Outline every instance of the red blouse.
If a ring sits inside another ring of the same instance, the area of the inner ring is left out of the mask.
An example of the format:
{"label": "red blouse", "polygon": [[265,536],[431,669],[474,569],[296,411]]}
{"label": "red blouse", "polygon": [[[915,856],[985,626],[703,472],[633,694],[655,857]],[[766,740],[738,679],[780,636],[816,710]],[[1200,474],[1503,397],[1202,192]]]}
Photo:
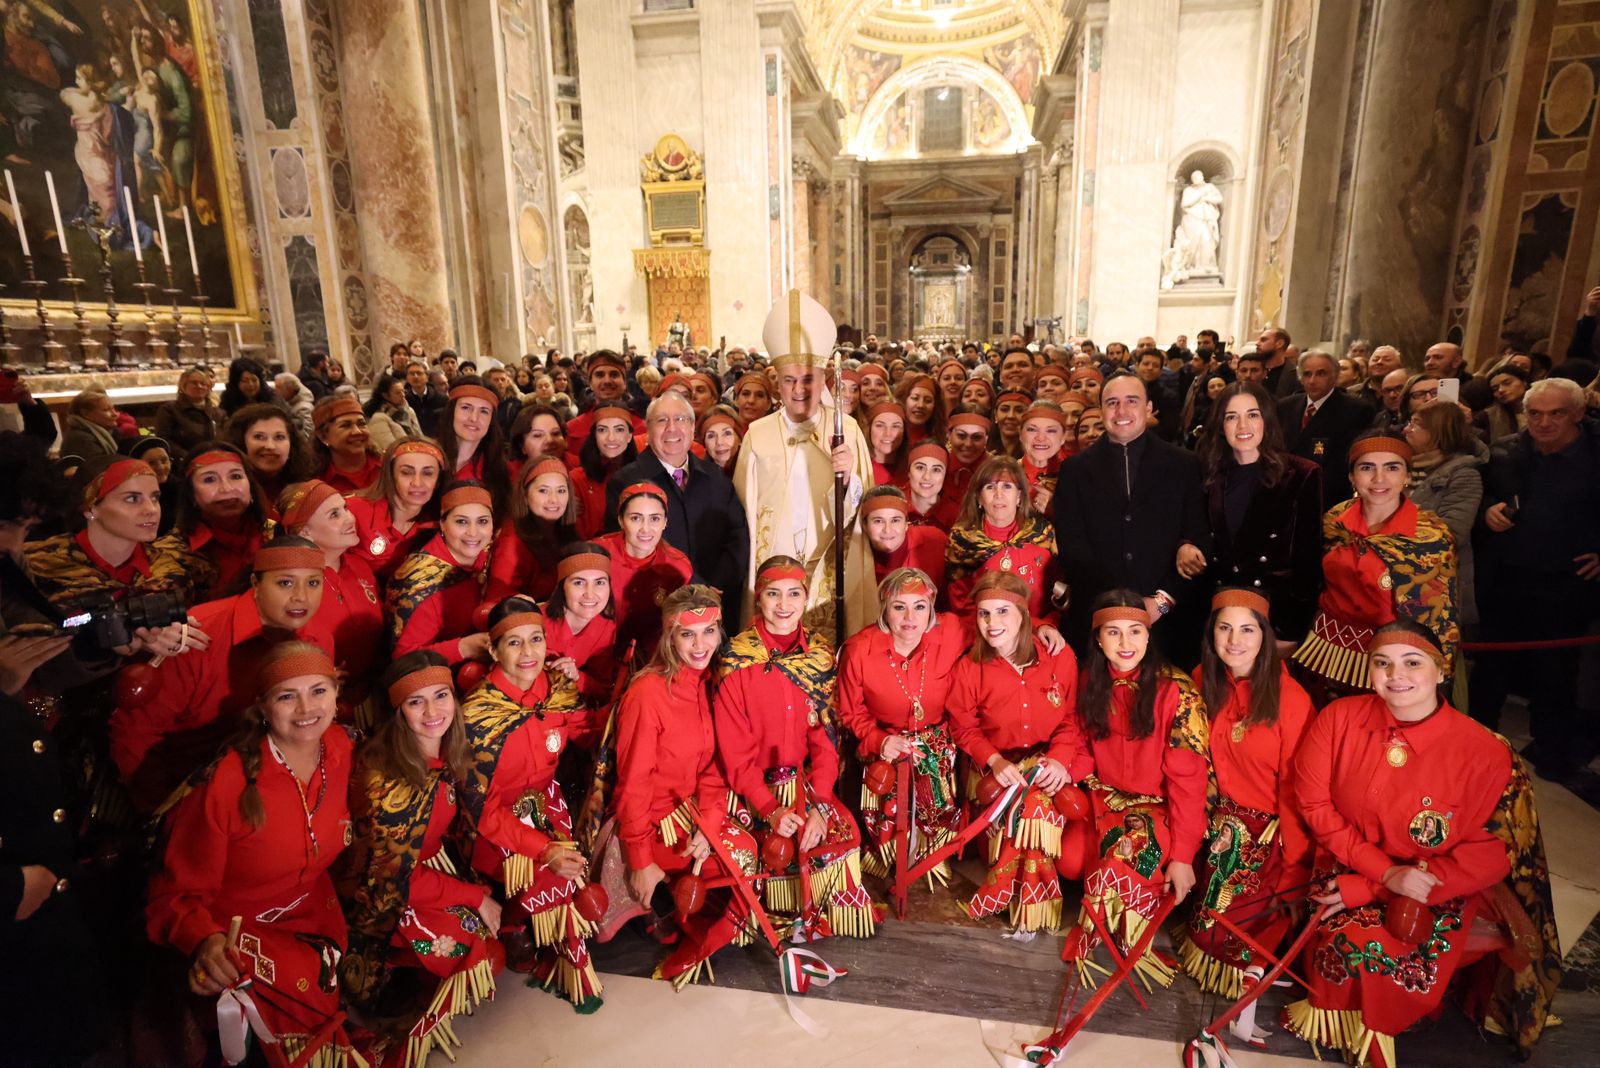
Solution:
{"label": "red blouse", "polygon": [[637,558],[628,555],[622,532],[614,532],[595,539],[611,554],[611,581],[619,645],[625,646],[629,641],[637,642],[640,657],[647,657],[653,653],[661,634],[661,611],[656,595],[668,593],[693,581],[693,568],[688,556],[662,539],[649,557]]}
{"label": "red blouse", "polygon": [[528,596],[542,603],[554,590],[556,575],[554,568],[545,568],[518,534],[514,523],[509,522],[502,525],[495,538],[489,555],[488,576],[483,592],[484,602],[492,605],[512,595]]}
{"label": "red blouse", "polygon": [[926,572],[936,589],[944,585],[947,534],[936,526],[908,526],[906,539],[898,550],[887,555],[873,549],[875,581],[880,583],[894,570],[904,567],[914,567]]}
{"label": "red blouse", "polygon": [[187,539],[190,551],[207,560],[215,570],[216,577],[204,594],[209,597],[218,598],[238,593],[248,586],[255,555],[263,543],[263,531],[253,520],[246,519],[244,528],[235,532],[215,528],[202,521],[196,524]]}
{"label": "red blouse", "polygon": [[[917,511],[913,503],[908,514],[908,521],[912,527],[930,526],[947,533],[955,526],[960,514],[960,502],[947,500],[941,498],[928,513]],[[907,490],[908,502],[910,499],[909,490]],[[900,485],[905,488],[903,481]]]}
{"label": "red blouse", "polygon": [[840,721],[856,737],[863,760],[880,758],[884,741],[892,734],[909,733],[944,723],[953,671],[968,643],[956,619],[943,613],[907,658],[896,654],[891,634],[871,623],[846,641],[840,658],[839,677]]}
{"label": "red blouse", "polygon": [[1173,731],[1179,708],[1180,682],[1164,675],[1158,680],[1153,732],[1140,740],[1129,737],[1129,719],[1138,691],[1131,681],[1137,669],[1127,672],[1112,671],[1113,683],[1109,735],[1101,740],[1087,736],[1097,777],[1105,784],[1124,793],[1163,797],[1167,802],[1173,841],[1167,859],[1191,864],[1205,833],[1208,769],[1205,756],[1175,742]]}
{"label": "red blouse", "polygon": [[94,566],[120,585],[131,586],[137,577],[149,578],[152,573],[147,551],[145,545],[135,542],[130,558],[119,566],[112,565],[94,550],[86,529],[75,534],[73,539],[83,551]]}
{"label": "red blouse", "polygon": [[[460,639],[474,633],[473,616],[481,599],[479,583],[464,579],[444,587],[427,596],[414,608],[394,646],[393,656],[397,658],[418,649],[430,649],[445,657],[453,666],[464,662],[460,649]],[[454,558],[441,536],[436,534],[420,552],[455,566]],[[480,553],[479,558],[466,568],[475,573],[484,570],[488,553]]]}
{"label": "red blouse", "polygon": [[619,834],[629,869],[638,870],[651,864],[658,824],[684,801],[693,798],[702,817],[713,823],[706,833],[714,833],[726,804],[727,785],[716,763],[716,739],[704,672],[681,667],[670,681],[657,672],[646,672],[635,679],[622,699],[617,722],[617,785],[615,800]]}
{"label": "red blouse", "polygon": [[1045,755],[1063,765],[1075,783],[1094,769],[1075,713],[1078,667],[1070,646],[1052,657],[1038,638],[1034,638],[1034,661],[1022,670],[997,655],[979,664],[966,657],[956,663],[947,706],[955,744],[982,769],[996,756],[1044,748]]}
{"label": "red blouse", "polygon": [[[169,838],[162,868],[152,878],[146,912],[147,937],[189,956],[210,935],[226,932],[231,915],[255,916],[272,909],[288,906],[307,893],[335,896],[327,871],[345,847],[350,825],[348,795],[353,745],[344,730],[333,726],[324,736],[323,768],[327,781],[318,773],[302,787],[313,809],[309,834],[301,794],[290,771],[273,755],[269,742],[263,740],[260,770],[256,783],[267,818],[261,828],[252,828],[240,814],[238,802],[246,784],[239,754],[231,751],[221,758],[210,779],[185,796],[170,816]],[[342,929],[335,940],[344,945]]]}
{"label": "red blouse", "polygon": [[570,474],[572,491],[576,498],[577,508],[576,530],[580,540],[593,540],[606,526],[606,478],[594,479],[580,466],[573,469]]}
{"label": "red blouse", "polygon": [[382,457],[369,452],[362,467],[354,472],[346,472],[339,468],[331,457],[319,478],[343,494],[348,496],[375,484],[381,471]]}
{"label": "red blouse", "polygon": [[983,575],[996,571],[1010,571],[1027,585],[1029,593],[1029,615],[1037,622],[1044,621],[1045,595],[1053,584],[1053,556],[1049,545],[1014,545],[1009,542],[1021,526],[1016,522],[1006,528],[996,528],[984,520],[983,533],[1003,545],[975,570],[960,578],[952,578],[944,588],[947,608],[960,616],[969,627],[977,611],[971,594]]}
{"label": "red blouse", "polygon": [[1389,867],[1427,861],[1427,871],[1441,880],[1429,897],[1433,904],[1478,892],[1502,880],[1510,870],[1505,845],[1486,827],[1512,774],[1511,755],[1507,742],[1445,703],[1420,723],[1400,724],[1379,696],[1367,694],[1330,702],[1310,725],[1296,759],[1296,796],[1318,853],[1351,871],[1337,879],[1347,908],[1392,896],[1381,884]]}
{"label": "red blouse", "polygon": [[348,552],[365,560],[376,578],[382,583],[386,583],[402,559],[428,540],[438,531],[438,521],[418,519],[403,533],[394,525],[389,500],[375,500],[354,496],[346,499],[347,506],[357,521],[359,543]]}
{"label": "red blouse", "polygon": [[334,646],[339,652],[338,666],[344,671],[345,689],[341,696],[355,702],[364,699],[383,660],[385,624],[381,594],[377,582],[365,560],[350,551],[342,556],[339,568],[325,567],[322,600],[313,621],[333,636]]}
{"label": "red blouse", "polygon": [[[455,787],[442,781],[434,793],[434,801],[417,859],[409,878],[407,904],[415,908],[445,908],[455,906],[478,910],[486,895],[483,887],[427,866],[426,862],[440,852],[452,828],[458,809]],[[443,766],[441,759],[428,761],[430,772]]]}
{"label": "red blouse", "polygon": [[[838,806],[833,796],[839,770],[839,755],[820,715],[815,724],[810,723],[811,705],[802,691],[778,670],[754,665],[735,670],[721,680],[713,706],[720,764],[731,787],[766,820],[781,807],[763,777],[768,770],[803,767],[810,760],[808,780],[813,801]],[[789,649],[789,642],[770,635],[760,619],[753,627],[769,650]],[[810,648],[803,630],[798,637],[799,648]]]}
{"label": "red blouse", "polygon": [[[1349,626],[1375,630],[1396,618],[1388,568],[1376,554],[1359,542],[1336,548],[1323,557],[1325,584],[1319,599],[1319,609],[1331,618]],[[1359,506],[1348,508],[1338,521],[1359,538],[1378,533],[1411,537],[1416,536],[1418,508],[1408,497],[1378,531],[1369,531]]]}
{"label": "red blouse", "polygon": [[609,701],[619,667],[615,645],[617,629],[615,620],[597,616],[576,634],[572,631],[568,615],[562,614],[546,617],[545,634],[548,652],[551,656],[570,656],[580,668],[578,686],[585,703],[594,704]]}
{"label": "red blouse", "polygon": [[[1220,794],[1249,809],[1277,815],[1285,860],[1281,887],[1301,886],[1310,876],[1310,836],[1294,798],[1294,759],[1315,712],[1308,694],[1283,666],[1279,678],[1279,716],[1273,725],[1242,726],[1248,714],[1252,687],[1249,679],[1229,678],[1228,697],[1222,709],[1213,711],[1210,739],[1210,756]],[[1195,677],[1197,688],[1202,682],[1198,672]]]}

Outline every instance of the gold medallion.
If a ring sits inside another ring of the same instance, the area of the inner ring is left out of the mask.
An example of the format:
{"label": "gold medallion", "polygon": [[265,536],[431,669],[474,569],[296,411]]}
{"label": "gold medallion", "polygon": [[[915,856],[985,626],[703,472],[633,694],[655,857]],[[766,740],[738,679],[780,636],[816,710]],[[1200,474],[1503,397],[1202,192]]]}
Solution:
{"label": "gold medallion", "polygon": [[1435,849],[1443,845],[1449,837],[1452,813],[1444,813],[1431,808],[1425,808],[1416,814],[1410,822],[1408,832],[1413,841],[1424,848]]}
{"label": "gold medallion", "polygon": [[1011,571],[1013,567],[1013,562],[1008,552],[1002,556],[1001,566],[1001,570],[1007,572]]}
{"label": "gold medallion", "polygon": [[925,717],[925,711],[919,698],[913,698],[912,707],[913,719],[920,721]]}
{"label": "gold medallion", "polygon": [[815,727],[819,725],[820,721],[820,717],[815,709],[808,710],[807,721],[809,727]]}
{"label": "gold medallion", "polygon": [[1386,748],[1386,759],[1390,766],[1397,768],[1405,766],[1409,759],[1406,745],[1395,741]]}
{"label": "gold medallion", "polygon": [[369,544],[369,553],[374,556],[378,556],[384,553],[388,546],[388,542],[383,535],[379,534],[373,537]]}
{"label": "gold medallion", "polygon": [[1381,589],[1386,590],[1392,589],[1393,583],[1393,579],[1389,573],[1385,572],[1380,578],[1378,583]]}
{"label": "gold medallion", "polygon": [[561,748],[561,736],[558,730],[552,729],[546,732],[545,747],[547,751],[552,754],[558,753]]}
{"label": "gold medallion", "polygon": [[446,800],[448,804],[453,806],[457,803],[456,792],[453,784],[445,784],[446,790]]}
{"label": "gold medallion", "polygon": [[1242,722],[1238,722],[1233,725],[1231,732],[1231,739],[1236,744],[1242,742],[1246,734],[1246,725]]}
{"label": "gold medallion", "polygon": [[374,604],[378,604],[378,599],[374,587],[364,579],[358,581],[361,588],[369,603]]}
{"label": "gold medallion", "polygon": [[1060,707],[1063,701],[1063,694],[1059,684],[1053,684],[1046,696],[1053,707]]}

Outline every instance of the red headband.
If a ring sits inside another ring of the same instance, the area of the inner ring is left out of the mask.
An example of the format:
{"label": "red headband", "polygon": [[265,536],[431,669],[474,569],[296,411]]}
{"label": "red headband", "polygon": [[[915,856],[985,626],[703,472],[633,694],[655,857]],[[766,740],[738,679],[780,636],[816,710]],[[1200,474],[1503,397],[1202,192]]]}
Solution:
{"label": "red headband", "polygon": [[1269,618],[1269,603],[1265,597],[1252,590],[1241,588],[1225,588],[1218,591],[1213,597],[1211,603],[1211,610],[1215,612],[1225,608],[1234,607],[1249,609],[1264,618]]}
{"label": "red headband", "polygon": [[924,441],[912,447],[908,455],[908,465],[921,458],[931,458],[948,465],[949,456],[948,451],[943,445],[933,441]]}
{"label": "red headband", "polygon": [[946,358],[937,365],[934,371],[935,379],[948,366],[954,366],[960,369],[964,377],[967,375],[967,368],[959,359],[951,358]]}
{"label": "red headband", "polygon": [[890,597],[903,595],[934,597],[937,591],[926,574],[918,569],[906,569],[910,572],[893,590],[885,591],[884,601]]}
{"label": "red headband", "polygon": [[657,396],[666,391],[681,386],[686,392],[689,388],[689,376],[679,372],[674,372],[665,376],[658,385]]}
{"label": "red headband", "polygon": [[1092,378],[1097,382],[1103,384],[1105,380],[1104,376],[1099,370],[1091,368],[1085,368],[1074,372],[1068,383],[1076,383],[1082,380]]}
{"label": "red headband", "polygon": [[391,462],[401,456],[409,454],[424,454],[435,458],[442,468],[445,460],[442,449],[432,442],[418,439],[403,439],[394,445],[391,457]]}
{"label": "red headband", "polygon": [[808,577],[804,568],[793,564],[783,563],[769,565],[758,572],[755,584],[755,590],[758,594],[763,588],[775,582],[785,580],[792,580],[800,582],[803,586],[807,585]]}
{"label": "red headband", "polygon": [[863,518],[877,511],[884,510],[894,510],[904,515],[909,514],[909,504],[905,498],[891,494],[887,493],[866,498],[861,504],[860,511]]}
{"label": "red headband", "polygon": [[314,479],[291,486],[285,495],[286,504],[281,512],[281,525],[291,534],[296,534],[328,499],[340,497],[339,491],[321,480]]}
{"label": "red headband", "polygon": [[1056,422],[1065,428],[1067,421],[1065,412],[1054,406],[1033,405],[1024,413],[1023,420],[1024,424],[1034,419],[1045,418]]}
{"label": "red headband", "polygon": [[905,410],[901,404],[893,402],[882,402],[871,407],[867,412],[868,426],[881,415],[896,415],[904,422],[906,418]]}
{"label": "red headband", "polygon": [[521,485],[525,489],[539,476],[547,474],[558,474],[570,481],[570,475],[564,462],[554,457],[545,457],[525,466],[521,478]]}
{"label": "red headband", "polygon": [[981,428],[987,432],[993,429],[993,422],[981,414],[967,412],[969,413],[959,413],[951,418],[947,424],[948,428],[953,429],[963,426]]}
{"label": "red headband", "polygon": [[999,394],[996,400],[996,405],[1002,404],[1009,400],[1020,401],[1025,404],[1031,404],[1034,398],[1027,392],[1015,390],[1008,390]]}
{"label": "red headband", "polygon": [[974,589],[973,598],[974,606],[988,600],[1003,600],[1016,606],[1026,613],[1029,609],[1028,595],[997,585]]}
{"label": "red headband", "polygon": [[1098,610],[1093,614],[1091,622],[1092,628],[1096,630],[1109,623],[1120,621],[1135,622],[1143,624],[1148,628],[1150,624],[1150,617],[1143,607],[1129,606],[1111,606]]}
{"label": "red headband", "polygon": [[648,482],[636,482],[624,488],[619,496],[619,515],[633,497],[641,495],[649,495],[661,502],[664,507],[668,504],[668,498],[666,492],[654,483]]}
{"label": "red headband", "polygon": [[741,420],[726,412],[713,411],[706,416],[700,425],[700,432],[702,436],[706,431],[715,426],[725,424],[731,427],[742,437],[745,430]]}
{"label": "red headband", "polygon": [[626,408],[616,405],[604,405],[594,410],[592,418],[591,427],[595,426],[603,419],[621,419],[630,429],[632,426],[632,413]]}
{"label": "red headband", "polygon": [[289,679],[305,676],[323,676],[337,681],[337,670],[326,652],[315,646],[300,642],[293,642],[280,646],[264,660],[257,673],[257,687],[259,693],[264,694]]}
{"label": "red headband", "polygon": [[318,406],[314,412],[315,429],[319,431],[339,418],[346,415],[363,415],[362,405],[355,397],[340,396]]}
{"label": "red headband", "polygon": [[667,629],[683,626],[695,626],[721,620],[722,616],[721,607],[714,605],[701,608],[679,610],[670,622],[666,624]]}
{"label": "red headband", "polygon": [[226,463],[233,463],[244,467],[244,459],[236,453],[226,450],[215,449],[205,451],[189,459],[185,466],[185,476],[190,475],[199,468]]}
{"label": "red headband", "polygon": [[496,642],[508,632],[518,627],[538,624],[542,629],[545,624],[545,618],[542,613],[535,611],[520,611],[509,614],[496,623],[490,628],[489,633],[492,642]]}
{"label": "red headband", "polygon": [[326,557],[322,550],[309,546],[287,545],[274,546],[269,544],[257,550],[252,560],[252,573],[257,574],[280,570],[303,569],[322,571],[326,565]]}
{"label": "red headband", "polygon": [[1422,637],[1400,629],[1387,631],[1380,629],[1370,639],[1367,646],[1369,656],[1376,652],[1382,646],[1399,644],[1414,648],[1426,654],[1442,669],[1445,662],[1442,652]]}
{"label": "red headband", "polygon": [[90,505],[98,503],[106,498],[122,484],[134,477],[146,476],[155,477],[153,469],[142,460],[126,458],[122,458],[112,462],[85,486],[85,500]]}
{"label": "red headband", "polygon": [[1068,374],[1063,368],[1055,364],[1049,364],[1035,371],[1035,384],[1046,378],[1058,378],[1065,384],[1070,381]]}
{"label": "red headband", "polygon": [[861,371],[854,369],[847,369],[842,372],[841,379],[852,381],[859,385],[861,380]]}
{"label": "red headband", "polygon": [[444,515],[458,507],[471,504],[481,505],[492,510],[492,497],[488,490],[482,486],[464,485],[447,490],[442,497],[440,503],[440,514]]}
{"label": "red headband", "polygon": [[558,583],[578,572],[589,570],[603,571],[609,576],[611,572],[611,560],[608,556],[597,553],[578,553],[560,560],[557,567]]}
{"label": "red headband", "polygon": [[388,687],[387,694],[391,706],[397,709],[409,697],[420,690],[443,685],[453,687],[453,679],[450,668],[444,665],[430,665],[408,673],[398,679]]}
{"label": "red headband", "polygon": [[747,372],[739,377],[735,383],[735,393],[748,382],[753,382],[761,386],[764,391],[770,393],[770,386],[764,374],[760,372]]}
{"label": "red headband", "polygon": [[887,380],[889,376],[887,370],[883,367],[874,363],[863,363],[856,373],[863,378],[869,375],[881,377]]}
{"label": "red headband", "polygon": [[490,405],[491,409],[497,408],[502,399],[486,386],[470,383],[463,383],[451,389],[449,395],[449,399],[452,404],[457,401],[466,398],[473,398],[481,400]]}
{"label": "red headband", "polygon": [[1375,452],[1385,452],[1397,454],[1409,465],[1414,455],[1412,448],[1406,441],[1400,438],[1385,436],[1375,436],[1362,439],[1352,443],[1347,454],[1349,463],[1353,464],[1361,456]]}

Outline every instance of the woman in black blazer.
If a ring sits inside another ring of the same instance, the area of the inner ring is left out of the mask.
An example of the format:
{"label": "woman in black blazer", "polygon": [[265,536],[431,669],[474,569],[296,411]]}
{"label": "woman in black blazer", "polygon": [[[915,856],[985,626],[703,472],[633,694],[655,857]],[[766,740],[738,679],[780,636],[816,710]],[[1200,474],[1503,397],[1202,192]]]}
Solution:
{"label": "woman in black blazer", "polygon": [[1287,453],[1275,404],[1259,385],[1242,381],[1229,384],[1212,404],[1200,447],[1213,541],[1210,569],[1214,579],[1223,585],[1255,588],[1269,598],[1273,626],[1279,642],[1293,645],[1303,637],[1314,613],[1321,583],[1322,541],[1321,478],[1318,465]]}

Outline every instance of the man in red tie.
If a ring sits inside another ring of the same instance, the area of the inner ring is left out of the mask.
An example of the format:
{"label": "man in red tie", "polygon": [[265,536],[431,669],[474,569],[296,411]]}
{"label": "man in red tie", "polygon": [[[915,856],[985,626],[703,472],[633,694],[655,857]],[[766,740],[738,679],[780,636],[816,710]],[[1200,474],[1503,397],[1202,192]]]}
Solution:
{"label": "man in red tie", "polygon": [[1284,432],[1286,446],[1291,453],[1318,464],[1323,472],[1323,507],[1327,508],[1350,495],[1347,466],[1347,453],[1354,436],[1371,424],[1375,413],[1361,401],[1335,387],[1338,368],[1336,359],[1325,350],[1311,349],[1300,356],[1298,367],[1302,391],[1278,400],[1278,413]]}

